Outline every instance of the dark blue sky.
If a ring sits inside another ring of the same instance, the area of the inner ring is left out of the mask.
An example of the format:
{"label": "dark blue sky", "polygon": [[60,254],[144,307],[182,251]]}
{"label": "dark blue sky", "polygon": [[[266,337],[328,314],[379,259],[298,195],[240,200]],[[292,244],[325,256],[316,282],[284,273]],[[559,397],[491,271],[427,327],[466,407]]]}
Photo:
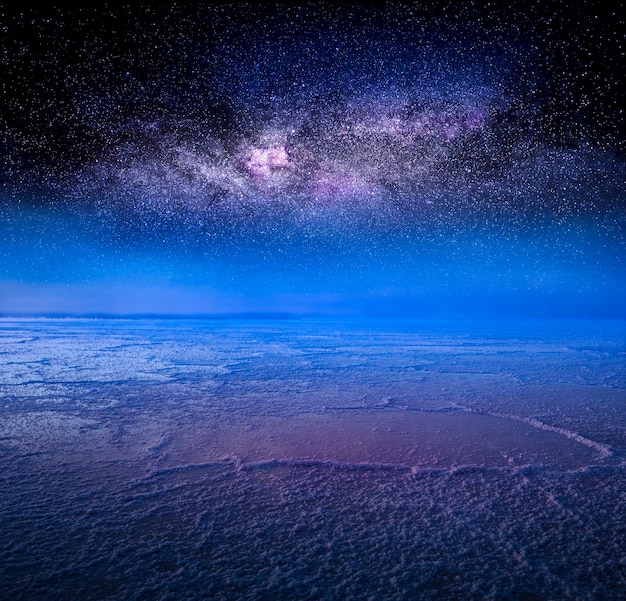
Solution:
{"label": "dark blue sky", "polygon": [[433,3],[374,7],[286,6],[164,7],[11,10],[4,13],[1,139],[0,314],[186,314],[276,312],[422,316],[625,316],[621,301],[626,295],[624,172],[620,16],[589,3],[513,3],[500,13],[473,3]]}

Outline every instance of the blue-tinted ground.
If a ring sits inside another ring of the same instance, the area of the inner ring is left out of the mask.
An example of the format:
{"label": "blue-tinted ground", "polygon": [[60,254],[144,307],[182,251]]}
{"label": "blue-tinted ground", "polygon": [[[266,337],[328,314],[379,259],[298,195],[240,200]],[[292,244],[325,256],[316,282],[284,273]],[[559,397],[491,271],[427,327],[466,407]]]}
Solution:
{"label": "blue-tinted ground", "polygon": [[314,320],[234,321],[7,319],[0,322],[0,598],[5,599],[262,599],[623,600],[626,572],[626,341],[624,321],[426,322],[370,322]]}

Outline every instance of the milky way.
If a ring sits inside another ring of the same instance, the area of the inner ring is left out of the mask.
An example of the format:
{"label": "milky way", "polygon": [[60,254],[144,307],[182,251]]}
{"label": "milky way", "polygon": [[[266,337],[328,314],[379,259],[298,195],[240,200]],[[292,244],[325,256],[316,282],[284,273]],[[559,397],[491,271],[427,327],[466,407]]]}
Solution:
{"label": "milky way", "polygon": [[[503,12],[471,3],[437,3],[377,8],[310,5],[290,8],[235,5],[220,7],[4,11],[2,147],[6,258],[2,277],[6,283],[50,281],[75,285],[127,274],[150,277],[189,285],[242,294],[413,294],[418,279],[440,283],[419,290],[421,296],[455,287],[470,296],[487,282],[502,295],[601,290],[600,306],[624,287],[623,128],[619,77],[623,48],[619,16],[584,3],[575,12],[559,2],[549,7],[514,3]],[[289,286],[251,283],[246,274],[262,273],[264,281],[289,280]],[[27,262],[34,235],[43,253]],[[71,256],[81,255],[90,266],[78,269]],[[302,266],[307,284],[295,284]]]}

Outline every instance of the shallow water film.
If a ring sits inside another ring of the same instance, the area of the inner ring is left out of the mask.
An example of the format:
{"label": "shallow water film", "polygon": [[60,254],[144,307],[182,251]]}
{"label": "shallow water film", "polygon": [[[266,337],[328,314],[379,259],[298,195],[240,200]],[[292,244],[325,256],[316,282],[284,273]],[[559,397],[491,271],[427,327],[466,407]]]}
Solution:
{"label": "shallow water film", "polygon": [[578,321],[503,323],[294,320],[244,320],[3,319],[0,323],[0,598],[5,599],[395,599],[618,600],[626,589],[626,350],[623,321]]}

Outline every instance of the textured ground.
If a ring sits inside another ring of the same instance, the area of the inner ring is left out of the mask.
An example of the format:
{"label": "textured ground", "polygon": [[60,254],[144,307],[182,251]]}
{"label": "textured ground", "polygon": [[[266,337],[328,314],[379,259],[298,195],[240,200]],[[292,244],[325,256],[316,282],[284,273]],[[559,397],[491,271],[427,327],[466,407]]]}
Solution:
{"label": "textured ground", "polygon": [[253,321],[46,320],[1,320],[0,326],[0,599],[308,599],[619,600],[626,588],[626,340],[623,322],[484,323]]}

